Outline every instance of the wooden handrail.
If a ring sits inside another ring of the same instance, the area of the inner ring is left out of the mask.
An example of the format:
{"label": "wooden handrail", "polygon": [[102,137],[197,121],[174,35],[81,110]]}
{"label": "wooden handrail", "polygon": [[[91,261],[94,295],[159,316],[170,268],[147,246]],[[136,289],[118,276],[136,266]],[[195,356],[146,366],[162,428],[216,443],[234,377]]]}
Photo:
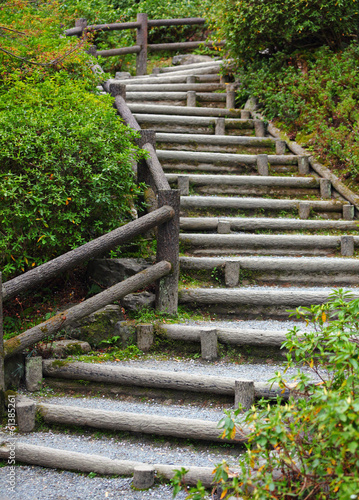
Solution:
{"label": "wooden handrail", "polygon": [[155,185],[157,190],[170,190],[171,188],[165,175],[160,162],[159,161],[155,150],[152,144],[148,143],[141,147],[149,153],[149,157],[146,159],[146,163],[151,174]]}
{"label": "wooden handrail", "polygon": [[[65,31],[65,36],[77,36],[81,35],[85,31],[112,31],[130,29],[137,29],[141,27],[141,23],[137,22],[126,22],[124,23],[113,23],[93,25],[82,27],[81,26],[69,29]],[[176,19],[166,19],[152,20],[148,21],[148,27],[170,26],[187,25],[200,25],[205,24],[206,20],[203,18],[178,18]]]}
{"label": "wooden handrail", "polygon": [[147,214],[142,217],[116,229],[56,258],[29,271],[3,284],[2,288],[3,296],[3,300],[8,299],[23,291],[54,277],[58,274],[73,268],[89,259],[106,252],[115,247],[153,228],[170,220],[174,217],[174,210],[169,206],[164,206],[159,209]]}
{"label": "wooden handrail", "polygon": [[54,316],[48,320],[4,342],[4,349],[5,359],[40,341],[44,338],[94,312],[119,299],[144,287],[165,276],[171,272],[172,264],[166,261],[161,261],[129,278],[78,304]]}

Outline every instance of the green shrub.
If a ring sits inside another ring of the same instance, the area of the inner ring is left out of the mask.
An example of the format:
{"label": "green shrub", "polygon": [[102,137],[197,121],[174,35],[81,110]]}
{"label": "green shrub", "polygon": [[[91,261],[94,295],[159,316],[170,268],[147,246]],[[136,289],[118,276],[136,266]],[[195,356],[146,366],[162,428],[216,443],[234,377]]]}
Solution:
{"label": "green shrub", "polygon": [[72,81],[64,71],[40,83],[35,84],[30,81],[18,81],[8,92],[0,91],[0,214],[1,234],[0,245],[1,267],[6,277],[40,264],[117,227],[131,218],[131,205],[137,192],[132,171],[132,163],[140,153],[134,142],[135,133],[119,120],[109,95],[100,96],[87,92],[87,82]]}
{"label": "green shrub", "polygon": [[291,138],[299,141],[321,156],[322,161],[338,171],[340,176],[355,178],[359,172],[359,142],[358,138],[359,116],[358,108],[359,96],[359,45],[355,42],[339,53],[333,53],[327,46],[308,54],[293,54],[290,58],[281,52],[268,61],[254,62],[239,70],[240,85],[239,100],[242,105],[250,94],[259,99],[265,118],[277,120],[279,127],[286,130]]}
{"label": "green shrub", "polygon": [[[242,496],[247,493],[255,500],[274,499],[288,500],[292,499],[321,500],[331,499],[352,500],[359,498],[359,349],[359,299],[348,301],[351,297],[349,293],[338,289],[331,296],[327,304],[298,309],[295,315],[306,320],[312,327],[311,333],[303,333],[296,327],[289,333],[285,345],[292,353],[288,357],[288,367],[298,366],[298,372],[295,378],[295,392],[283,375],[278,372],[274,380],[284,388],[292,388],[288,402],[270,406],[254,407],[243,417],[239,410],[224,418],[221,425],[228,437],[235,426],[239,428],[245,426],[250,428],[248,448],[246,455],[239,467],[241,472],[230,477],[228,466],[224,463],[217,467],[215,479],[223,488]],[[204,498],[204,494],[194,489],[188,498]],[[314,383],[310,375],[317,377]]]}
{"label": "green shrub", "polygon": [[275,0],[271,1],[255,0],[219,0],[213,4],[212,12],[214,25],[217,29],[219,38],[227,40],[227,47],[233,56],[242,61],[247,61],[257,57],[262,50],[272,54],[280,49],[290,53],[299,48],[313,46],[328,45],[333,48],[339,49],[343,41],[352,35],[356,35],[359,17],[357,1],[344,0],[313,0],[309,2],[302,0]]}

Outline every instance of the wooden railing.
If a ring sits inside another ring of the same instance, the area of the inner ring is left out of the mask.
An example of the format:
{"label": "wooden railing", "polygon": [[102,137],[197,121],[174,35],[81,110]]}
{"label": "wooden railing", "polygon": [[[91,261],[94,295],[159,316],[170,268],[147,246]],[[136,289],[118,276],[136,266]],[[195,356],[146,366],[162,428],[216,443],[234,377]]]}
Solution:
{"label": "wooden railing", "polygon": [[[142,130],[127,105],[125,99],[125,87],[118,82],[108,81],[102,85],[115,99],[115,107],[124,122],[139,132],[138,146],[147,151],[149,155],[137,165],[137,181],[146,183],[152,191],[157,206],[152,206],[150,212],[133,221],[19,276],[1,285],[1,272],[0,276],[0,415],[2,410],[5,387],[4,372],[4,360],[18,353],[70,324],[92,313],[108,304],[156,281],[156,309],[173,314],[177,312],[178,298],[179,254],[179,216],[180,196],[178,190],[171,190],[155,151],[155,133],[151,130]],[[3,340],[2,302],[49,279],[117,246],[157,227],[157,245],[156,264],[67,310],[57,314],[48,320],[8,340]]]}
{"label": "wooden railing", "polygon": [[87,33],[103,31],[110,31],[130,29],[137,29],[136,45],[129,47],[124,47],[98,51],[94,45],[89,52],[95,56],[109,57],[135,53],[137,54],[136,65],[136,75],[147,75],[147,53],[150,51],[187,49],[193,49],[202,46],[210,47],[217,46],[223,46],[225,42],[216,43],[206,40],[202,41],[180,42],[157,44],[148,44],[148,28],[164,26],[195,25],[202,25],[207,22],[204,18],[163,19],[155,20],[148,20],[148,14],[137,14],[137,21],[135,22],[88,25],[86,19],[78,19],[75,23],[75,27],[65,31],[66,36],[81,36]]}

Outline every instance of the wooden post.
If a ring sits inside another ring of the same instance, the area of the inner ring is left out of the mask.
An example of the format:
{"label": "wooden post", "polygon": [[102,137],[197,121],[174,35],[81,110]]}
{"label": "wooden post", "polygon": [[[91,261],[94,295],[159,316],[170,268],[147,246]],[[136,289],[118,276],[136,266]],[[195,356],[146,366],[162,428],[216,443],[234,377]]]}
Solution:
{"label": "wooden post", "polygon": [[80,19],[75,20],[75,27],[81,27],[82,29],[82,30],[81,34],[77,35],[79,38],[83,35],[83,31],[87,26],[87,19],[83,18],[78,18]]}
{"label": "wooden post", "polygon": [[[144,198],[142,201],[148,204],[147,210],[141,207],[138,208],[138,215],[141,216],[148,211],[149,212],[156,208],[156,203],[150,203],[149,205],[150,200],[156,201],[155,200],[156,187],[147,165],[146,159],[141,159],[137,165],[137,184],[143,183],[149,186],[144,194]],[[136,140],[137,145],[142,149],[145,144],[150,143],[155,149],[156,145],[156,134],[154,130],[150,129],[140,130],[141,137]]]}
{"label": "wooden post", "polygon": [[141,47],[141,51],[137,54],[136,65],[136,75],[147,75],[147,56],[148,34],[148,18],[147,14],[139,13],[141,14],[137,14],[137,22],[141,23],[141,27],[137,29],[137,34],[136,45],[139,45]]}
{"label": "wooden post", "polygon": [[157,281],[156,294],[156,308],[161,311],[173,314],[177,314],[178,298],[179,259],[179,222],[180,200],[180,194],[178,190],[158,190],[158,206],[169,205],[174,209],[175,215],[171,221],[163,224],[158,227],[157,244],[157,254],[156,259],[158,263],[166,257],[167,261],[171,263],[172,267],[172,273],[165,277]]}
{"label": "wooden post", "polygon": [[5,383],[4,362],[4,353],[3,330],[3,322],[2,299],[2,274],[0,271],[0,418],[2,418],[4,414],[5,408]]}

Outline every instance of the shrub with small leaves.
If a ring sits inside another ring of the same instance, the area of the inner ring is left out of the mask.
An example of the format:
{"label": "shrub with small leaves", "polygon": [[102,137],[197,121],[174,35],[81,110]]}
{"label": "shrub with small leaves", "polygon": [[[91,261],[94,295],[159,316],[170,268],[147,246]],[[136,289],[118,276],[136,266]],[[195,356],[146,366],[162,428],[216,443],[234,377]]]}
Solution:
{"label": "shrub with small leaves", "polygon": [[101,96],[89,91],[87,82],[72,81],[66,72],[60,72],[42,82],[33,84],[31,80],[16,82],[8,92],[0,91],[0,226],[1,236],[0,243],[1,267],[5,277],[17,274],[78,246],[130,220],[133,201],[138,192],[132,169],[133,162],[142,154],[134,143],[136,133],[122,123],[112,105],[113,98],[108,95]]}
{"label": "shrub with small leaves", "polygon": [[[227,414],[220,424],[226,436],[230,436],[234,426],[240,429],[244,426],[250,429],[246,457],[240,462],[237,472],[230,469],[226,463],[220,464],[216,469],[214,480],[221,485],[224,497],[226,493],[256,500],[273,499],[289,500],[293,499],[308,500],[354,500],[359,498],[359,320],[359,299],[352,300],[351,293],[336,289],[331,295],[328,303],[307,308],[299,308],[294,314],[312,326],[310,332],[301,332],[297,326],[289,332],[284,346],[289,350],[287,368],[298,366],[297,376],[290,380],[285,379],[285,372],[276,374],[272,382],[278,382],[282,388],[290,391],[289,401],[277,404],[254,407],[243,416],[240,408],[232,414]],[[205,498],[205,492],[199,497],[200,489],[191,494],[187,498]],[[177,484],[181,481],[177,476]]]}

